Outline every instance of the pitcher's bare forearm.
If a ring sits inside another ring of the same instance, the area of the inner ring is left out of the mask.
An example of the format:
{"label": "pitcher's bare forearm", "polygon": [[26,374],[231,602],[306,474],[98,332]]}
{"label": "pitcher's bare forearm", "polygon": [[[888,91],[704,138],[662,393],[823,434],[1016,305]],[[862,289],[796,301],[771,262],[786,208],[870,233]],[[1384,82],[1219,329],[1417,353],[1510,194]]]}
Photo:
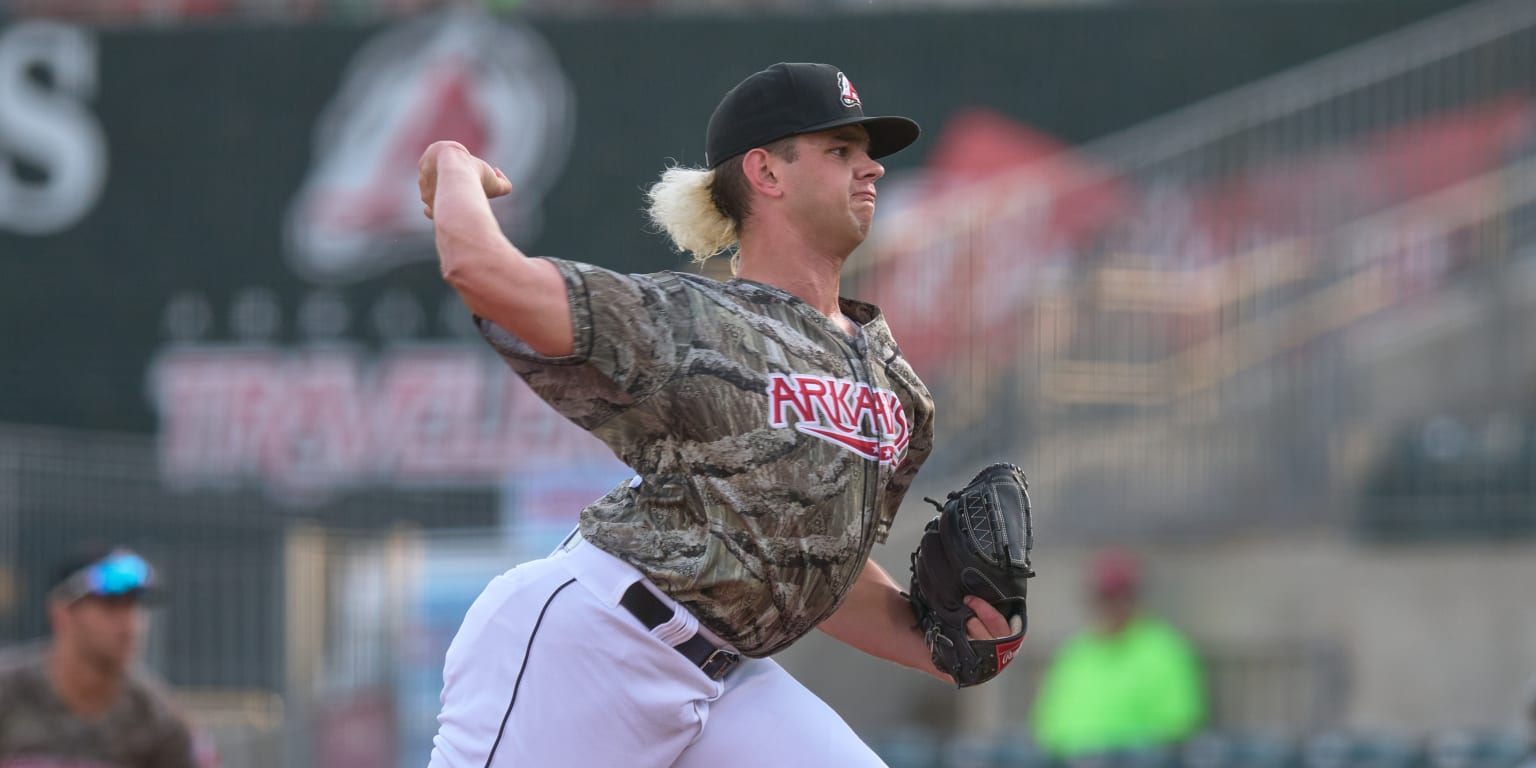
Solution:
{"label": "pitcher's bare forearm", "polygon": [[573,329],[564,281],[553,263],[528,258],[505,237],[491,209],[488,194],[496,193],[499,174],[487,177],[488,166],[465,151],[447,148],[424,160],[423,183],[428,215],[433,219],[435,240],[443,278],[455,289],[472,312],[502,327],[540,354],[553,357],[567,355],[573,351]]}
{"label": "pitcher's bare forearm", "polygon": [[[934,666],[929,648],[917,626],[911,606],[898,584],[871,558],[866,564],[841,607],[819,626],[822,631],[840,641],[871,655],[924,672],[946,682],[952,682],[951,676],[940,671]],[[1003,637],[1010,631],[1007,620],[983,599],[968,595],[964,602],[977,615],[966,624],[969,634],[976,639]]]}
{"label": "pitcher's bare forearm", "polygon": [[873,656],[928,673],[949,683],[950,678],[933,667],[928,649],[916,627],[910,606],[898,586],[878,564],[869,559],[842,606],[818,628],[838,640]]}

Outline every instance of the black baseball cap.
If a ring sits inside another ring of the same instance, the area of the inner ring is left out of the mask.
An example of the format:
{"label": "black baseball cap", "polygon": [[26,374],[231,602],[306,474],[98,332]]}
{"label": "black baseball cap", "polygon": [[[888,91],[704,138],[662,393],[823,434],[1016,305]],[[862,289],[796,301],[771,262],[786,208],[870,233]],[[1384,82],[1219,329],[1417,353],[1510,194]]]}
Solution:
{"label": "black baseball cap", "polygon": [[782,138],[849,125],[864,125],[870,137],[869,154],[873,159],[889,155],[912,144],[919,137],[920,127],[910,118],[895,116],[866,117],[858,93],[849,79],[833,65],[815,63],[778,63],[748,77],[725,95],[710,118],[706,138],[706,165],[711,169],[728,159]]}

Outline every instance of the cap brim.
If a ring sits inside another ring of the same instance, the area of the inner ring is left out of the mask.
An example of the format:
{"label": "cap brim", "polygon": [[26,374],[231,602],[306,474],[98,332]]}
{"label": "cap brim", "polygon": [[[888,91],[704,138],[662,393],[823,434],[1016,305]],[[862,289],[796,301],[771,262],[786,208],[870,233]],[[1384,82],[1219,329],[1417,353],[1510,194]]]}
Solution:
{"label": "cap brim", "polygon": [[916,122],[906,117],[894,116],[878,116],[874,117],[856,117],[837,120],[809,127],[798,134],[812,133],[848,125],[860,125],[866,128],[870,138],[869,154],[871,158],[878,159],[895,153],[913,144],[920,135],[920,128]]}
{"label": "cap brim", "polygon": [[107,593],[93,592],[85,594],[82,599],[91,598],[110,601],[118,600],[129,601],[135,601],[141,603],[155,603],[158,596],[152,589],[140,588],[117,593]]}

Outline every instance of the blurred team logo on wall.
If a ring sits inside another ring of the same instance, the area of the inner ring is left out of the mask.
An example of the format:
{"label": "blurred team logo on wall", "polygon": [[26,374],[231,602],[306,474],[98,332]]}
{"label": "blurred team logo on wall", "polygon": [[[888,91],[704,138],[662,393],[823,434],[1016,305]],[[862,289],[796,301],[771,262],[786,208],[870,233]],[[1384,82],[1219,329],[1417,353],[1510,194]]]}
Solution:
{"label": "blurred team logo on wall", "polygon": [[[171,346],[151,363],[148,388],[161,418],[158,449],[162,482],[180,491],[260,488],[271,498],[290,506],[313,506],[354,490],[390,488],[498,487],[514,476],[520,482],[558,472],[583,472],[602,479],[604,488],[628,472],[598,439],[561,418],[493,356],[476,346],[450,342],[399,345],[379,356],[338,344],[291,348],[263,344]],[[583,503],[565,507],[567,527]]]}
{"label": "blurred team logo on wall", "polygon": [[286,225],[289,262],[299,275],[311,281],[332,284],[355,282],[406,262],[434,259],[430,223],[423,216],[415,182],[419,157],[431,140],[455,139],[502,170],[513,184],[515,193],[492,203],[503,228],[514,238],[532,239],[539,229],[541,197],[560,172],[569,149],[574,103],[571,88],[548,45],[529,29],[482,12],[458,11],[413,20],[391,28],[366,45],[349,64],[337,92],[317,123],[310,170],[288,213]]}
{"label": "blurred team logo on wall", "polygon": [[[541,197],[563,169],[573,124],[573,91],[548,45],[529,29],[483,12],[463,10],[412,19],[386,29],[359,49],[341,74],[338,87],[316,121],[309,169],[288,209],[284,226],[287,263],[315,289],[295,304],[258,287],[237,294],[228,325],[236,344],[204,344],[213,313],[206,298],[194,293],[179,297],[166,311],[175,341],[152,361],[148,383],[160,420],[160,467],[167,486],[184,490],[259,487],[277,501],[294,505],[320,504],[353,490],[377,488],[499,487],[510,473],[538,474],[549,462],[613,475],[622,468],[599,441],[558,417],[480,343],[457,296],[446,296],[434,316],[447,337],[433,337],[429,312],[408,290],[388,290],[363,312],[337,290],[408,263],[435,259],[430,222],[423,216],[416,183],[420,154],[432,140],[454,139],[501,169],[514,185],[514,194],[491,203],[503,229],[516,239],[532,239],[539,228]],[[278,330],[289,316],[305,344],[295,347],[280,342]],[[386,345],[375,351],[354,344],[365,323]]]}

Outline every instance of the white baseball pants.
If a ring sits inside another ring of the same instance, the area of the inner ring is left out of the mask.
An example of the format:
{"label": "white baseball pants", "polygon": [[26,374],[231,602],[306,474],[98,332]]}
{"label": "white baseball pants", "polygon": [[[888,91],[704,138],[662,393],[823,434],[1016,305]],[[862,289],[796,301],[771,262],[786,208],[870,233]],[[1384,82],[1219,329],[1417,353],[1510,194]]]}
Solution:
{"label": "white baseball pants", "polygon": [[652,588],[676,612],[672,620],[650,631],[618,603],[625,590],[642,578],[633,567],[577,537],[549,558],[520,566],[493,579],[471,607],[446,654],[441,711],[429,768],[581,767],[678,768],[823,766],[883,768],[884,764],[832,709],[770,659],[747,659],[717,682],[672,647],[701,630],[694,615]]}

